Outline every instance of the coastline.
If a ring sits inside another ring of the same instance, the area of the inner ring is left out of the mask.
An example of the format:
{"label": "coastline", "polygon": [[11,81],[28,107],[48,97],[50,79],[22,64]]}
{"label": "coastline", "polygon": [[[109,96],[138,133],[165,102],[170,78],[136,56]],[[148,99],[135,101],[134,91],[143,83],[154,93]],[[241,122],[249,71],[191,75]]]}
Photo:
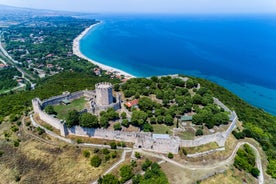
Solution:
{"label": "coastline", "polygon": [[77,56],[86,60],[96,65],[103,70],[105,70],[111,73],[118,75],[124,75],[126,79],[132,78],[136,77],[122,70],[106,65],[105,65],[94,60],[89,58],[82,53],[80,49],[80,40],[92,29],[98,25],[102,23],[103,22],[99,22],[99,23],[94,24],[85,29],[82,33],[75,38],[73,42],[73,54],[77,55]]}

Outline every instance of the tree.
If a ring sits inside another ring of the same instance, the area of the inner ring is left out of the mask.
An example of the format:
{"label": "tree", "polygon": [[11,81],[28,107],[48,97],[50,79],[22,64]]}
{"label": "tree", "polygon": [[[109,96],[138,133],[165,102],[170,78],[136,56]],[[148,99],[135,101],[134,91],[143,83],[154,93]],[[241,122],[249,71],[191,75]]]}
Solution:
{"label": "tree", "polygon": [[257,178],[259,176],[260,172],[258,168],[254,167],[253,167],[250,172],[253,176]]}
{"label": "tree", "polygon": [[121,182],[124,183],[130,179],[134,176],[132,169],[130,165],[125,165],[121,167],[120,170]]}
{"label": "tree", "polygon": [[46,110],[44,111],[48,114],[52,114],[57,115],[57,113],[52,105],[47,105],[44,110]]}
{"label": "tree", "polygon": [[197,129],[196,133],[195,134],[196,136],[200,136],[203,135],[203,130],[201,129]]}
{"label": "tree", "polygon": [[123,119],[122,121],[122,125],[125,127],[129,127],[129,121],[127,119]]}
{"label": "tree", "polygon": [[110,143],[111,150],[112,149],[117,149],[117,146],[115,142],[114,141]]}
{"label": "tree", "polygon": [[122,112],[121,114],[121,118],[124,119],[126,119],[127,116],[126,112]]}
{"label": "tree", "polygon": [[113,90],[117,92],[120,91],[120,85],[118,84],[116,84],[112,87],[115,89]]}
{"label": "tree", "polygon": [[228,115],[224,112],[220,112],[218,113],[213,115],[213,117],[211,119],[212,123],[218,126],[219,125],[224,124],[228,124],[229,120],[229,119]]}
{"label": "tree", "polygon": [[115,120],[119,118],[119,114],[112,108],[108,108],[108,110],[106,112],[106,116],[108,119],[109,120]]}
{"label": "tree", "polygon": [[170,126],[173,125],[173,117],[172,116],[168,114],[168,115],[165,116],[164,120],[166,125]]}
{"label": "tree", "polygon": [[98,183],[101,184],[120,184],[119,180],[114,175],[110,174],[108,174],[104,175],[105,176],[99,178]]}
{"label": "tree", "polygon": [[143,97],[139,99],[139,104],[138,102],[139,107],[142,111],[153,110],[154,106],[155,106],[155,102],[153,102],[150,98],[144,97]]}
{"label": "tree", "polygon": [[80,126],[84,127],[93,128],[97,128],[99,127],[98,118],[98,117],[89,113],[84,113],[82,114],[81,114],[79,118]]}
{"label": "tree", "polygon": [[158,124],[162,124],[164,121],[164,117],[160,115],[161,116],[157,116],[157,122]]}
{"label": "tree", "polygon": [[96,155],[92,157],[90,163],[93,167],[99,167],[100,166],[102,161],[100,157],[97,155]]}
{"label": "tree", "polygon": [[152,125],[148,124],[150,123],[145,123],[143,126],[143,131],[146,132],[153,132],[153,128]]}
{"label": "tree", "polygon": [[109,126],[109,122],[107,117],[103,116],[101,116],[100,119],[100,127],[107,128]]}
{"label": "tree", "polygon": [[69,111],[68,115],[67,113],[65,120],[66,118],[66,124],[69,128],[75,125],[78,125],[79,123],[79,115],[78,111],[74,110],[70,111]]}
{"label": "tree", "polygon": [[140,127],[145,123],[148,115],[146,115],[148,114],[142,111],[137,111],[137,110],[133,112],[132,115],[131,120],[132,124]]}
{"label": "tree", "polygon": [[141,165],[143,166],[141,166],[143,171],[145,171],[151,166],[152,162],[148,159],[146,159],[146,161]]}
{"label": "tree", "polygon": [[122,128],[120,123],[115,123],[113,126],[114,130],[121,130]]}

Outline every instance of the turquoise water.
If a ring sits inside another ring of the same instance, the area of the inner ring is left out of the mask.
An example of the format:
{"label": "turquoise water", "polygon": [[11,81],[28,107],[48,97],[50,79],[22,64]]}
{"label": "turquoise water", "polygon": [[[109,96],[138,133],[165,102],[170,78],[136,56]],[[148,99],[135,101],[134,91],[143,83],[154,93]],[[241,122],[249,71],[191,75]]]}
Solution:
{"label": "turquoise water", "polygon": [[86,56],[99,62],[125,71],[139,77],[180,73],[205,78],[215,82],[225,87],[246,101],[255,106],[261,108],[270,113],[276,115],[276,16],[197,16],[139,15],[111,15],[97,17],[104,22],[92,30],[81,40],[80,45],[81,50]]}

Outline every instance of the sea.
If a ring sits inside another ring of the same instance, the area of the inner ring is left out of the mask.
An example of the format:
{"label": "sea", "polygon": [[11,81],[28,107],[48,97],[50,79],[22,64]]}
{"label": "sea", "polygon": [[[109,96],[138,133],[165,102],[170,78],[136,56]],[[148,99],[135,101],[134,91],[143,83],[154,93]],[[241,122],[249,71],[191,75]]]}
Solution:
{"label": "sea", "polygon": [[276,15],[160,15],[96,15],[95,18],[103,22],[91,30],[80,40],[80,49],[83,54],[90,58],[103,64],[123,70],[137,77],[146,77],[158,75],[177,74],[189,75],[204,78],[212,81],[226,88],[244,100],[252,105],[262,109],[271,114],[276,115]]}

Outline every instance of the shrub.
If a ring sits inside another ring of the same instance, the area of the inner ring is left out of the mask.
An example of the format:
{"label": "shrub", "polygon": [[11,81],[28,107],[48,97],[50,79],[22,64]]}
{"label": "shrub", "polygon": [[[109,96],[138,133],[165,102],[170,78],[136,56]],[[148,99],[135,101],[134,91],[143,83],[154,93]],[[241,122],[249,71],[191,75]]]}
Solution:
{"label": "shrub", "polygon": [[182,153],[186,156],[187,156],[187,152],[185,148],[181,148]]}
{"label": "shrub", "polygon": [[121,142],[121,147],[126,147],[126,146],[125,142]]}
{"label": "shrub", "polygon": [[122,128],[120,123],[115,123],[113,126],[114,130],[121,130]]}
{"label": "shrub", "polygon": [[0,158],[4,153],[4,151],[0,150]]}
{"label": "shrub", "polygon": [[77,138],[76,142],[77,140],[77,144],[79,144],[83,142],[82,140],[83,139]]}
{"label": "shrub", "polygon": [[101,150],[99,148],[95,148],[93,152],[96,153],[97,153]]}
{"label": "shrub", "polygon": [[148,159],[146,159],[146,161],[141,165],[143,166],[141,166],[143,171],[145,171],[151,166],[152,162]]}
{"label": "shrub", "polygon": [[118,152],[115,151],[111,152],[110,156],[111,154],[111,158],[116,158],[117,157],[117,153]]}
{"label": "shrub", "polygon": [[20,141],[16,140],[15,139],[14,144],[15,147],[19,147],[19,142]]}
{"label": "shrub", "polygon": [[117,146],[115,142],[111,142],[110,145],[111,149],[117,149]]}
{"label": "shrub", "polygon": [[92,157],[90,163],[93,167],[99,167],[100,166],[102,161],[100,157],[97,155],[96,155]]}
{"label": "shrub", "polygon": [[120,170],[121,182],[124,183],[130,179],[134,176],[132,169],[130,165],[125,165],[121,167]]}
{"label": "shrub", "polygon": [[168,158],[172,159],[174,156],[172,153],[168,153]]}
{"label": "shrub", "polygon": [[135,156],[138,160],[139,159],[141,158],[141,154],[139,152],[135,152]]}
{"label": "shrub", "polygon": [[90,156],[90,152],[88,150],[84,150],[83,152],[83,156],[87,158],[91,157]]}
{"label": "shrub", "polygon": [[204,135],[203,134],[203,130],[201,129],[199,129],[197,130],[195,135],[198,136]]}
{"label": "shrub", "polygon": [[17,132],[19,129],[16,125],[13,125],[13,127],[12,125],[10,129],[14,132]]}
{"label": "shrub", "polygon": [[103,148],[102,151],[103,154],[106,155],[110,153],[110,152],[107,148]]}
{"label": "shrub", "polygon": [[21,180],[21,177],[17,175],[15,177],[15,181],[18,182]]}
{"label": "shrub", "polygon": [[25,122],[26,127],[27,126],[30,126],[31,122],[27,121],[29,122]]}
{"label": "shrub", "polygon": [[40,127],[37,127],[36,129],[39,135],[41,135],[45,133],[45,130]]}

